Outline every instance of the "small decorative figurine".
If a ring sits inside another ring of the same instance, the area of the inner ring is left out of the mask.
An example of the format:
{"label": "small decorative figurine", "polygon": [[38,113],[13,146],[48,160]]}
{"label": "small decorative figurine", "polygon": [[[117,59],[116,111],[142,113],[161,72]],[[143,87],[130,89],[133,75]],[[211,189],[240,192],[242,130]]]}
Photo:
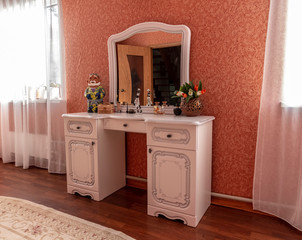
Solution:
{"label": "small decorative figurine", "polygon": [[134,102],[135,107],[136,111],[136,113],[141,113],[142,112],[140,104],[139,95],[140,97],[140,88],[138,88],[137,91],[136,98]]}
{"label": "small decorative figurine", "polygon": [[98,74],[95,73],[89,74],[89,77],[88,86],[85,91],[83,95],[87,98],[87,102],[88,112],[97,113],[98,111],[98,104],[103,103],[103,99],[105,96],[105,92],[104,88],[100,85],[100,78]]}
{"label": "small decorative figurine", "polygon": [[167,101],[163,101],[161,106],[159,102],[155,102],[154,111],[155,114],[165,114],[165,109],[167,106]]}
{"label": "small decorative figurine", "polygon": [[151,93],[150,89],[147,89],[147,105],[145,106],[152,106]]}

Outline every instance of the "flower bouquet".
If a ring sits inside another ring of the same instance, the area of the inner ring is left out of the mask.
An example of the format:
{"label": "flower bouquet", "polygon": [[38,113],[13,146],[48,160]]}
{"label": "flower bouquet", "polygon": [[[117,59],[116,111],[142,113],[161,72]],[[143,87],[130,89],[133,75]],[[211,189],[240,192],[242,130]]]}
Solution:
{"label": "flower bouquet", "polygon": [[195,85],[190,81],[189,83],[185,83],[180,87],[179,91],[175,91],[175,96],[171,97],[174,98],[181,98],[184,100],[182,104],[181,105],[182,114],[188,116],[195,116],[200,115],[203,106],[200,100],[199,101],[199,97],[205,93],[207,91],[204,89],[202,89],[202,84],[200,80],[199,83]]}
{"label": "flower bouquet", "polygon": [[192,99],[197,98],[206,92],[206,90],[204,89],[202,89],[202,84],[200,80],[199,83],[195,85],[190,81],[189,83],[185,83],[180,87],[179,91],[175,91],[176,96],[171,97],[174,98],[183,98],[186,102],[187,103]]}

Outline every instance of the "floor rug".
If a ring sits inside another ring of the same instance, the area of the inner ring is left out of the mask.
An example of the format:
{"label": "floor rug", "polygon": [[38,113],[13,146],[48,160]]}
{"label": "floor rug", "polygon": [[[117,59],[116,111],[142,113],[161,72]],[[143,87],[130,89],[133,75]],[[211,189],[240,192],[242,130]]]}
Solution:
{"label": "floor rug", "polygon": [[19,240],[23,239],[34,240],[38,239],[41,240],[64,240],[66,239],[75,240],[133,240],[134,239],[121,232],[75,217],[42,205],[38,204],[22,199],[0,196],[0,240]]}

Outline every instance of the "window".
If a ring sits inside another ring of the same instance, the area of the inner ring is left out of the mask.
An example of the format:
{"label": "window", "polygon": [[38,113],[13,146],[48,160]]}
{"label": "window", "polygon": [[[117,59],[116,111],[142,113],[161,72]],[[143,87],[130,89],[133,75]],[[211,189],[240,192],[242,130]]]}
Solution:
{"label": "window", "polygon": [[47,25],[46,30],[47,58],[47,66],[49,73],[49,84],[50,88],[51,98],[62,98],[62,90],[61,67],[60,44],[59,11],[58,4],[57,0],[46,0],[46,11]]}
{"label": "window", "polygon": [[0,64],[1,68],[0,75],[0,101],[25,100],[50,99],[62,99],[64,96],[62,89],[64,83],[61,77],[60,25],[58,0],[32,0],[8,1],[0,0]]}
{"label": "window", "polygon": [[302,18],[302,0],[288,0],[288,7],[286,29],[286,38],[284,66],[284,71],[282,95],[282,101],[283,105],[291,107],[302,107],[302,32],[301,28]]}

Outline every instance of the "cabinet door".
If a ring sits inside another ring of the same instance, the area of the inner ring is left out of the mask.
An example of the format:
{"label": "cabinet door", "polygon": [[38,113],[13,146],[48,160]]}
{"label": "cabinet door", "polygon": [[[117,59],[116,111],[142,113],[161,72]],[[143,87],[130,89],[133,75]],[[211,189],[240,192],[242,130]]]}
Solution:
{"label": "cabinet door", "polygon": [[98,176],[97,171],[98,167],[97,140],[91,139],[84,139],[80,138],[66,137],[66,145],[67,167],[67,183],[70,185],[78,186],[82,188],[93,190],[97,191],[98,180]]}
{"label": "cabinet door", "polygon": [[150,205],[188,214],[194,214],[195,208],[195,171],[195,151],[181,150],[148,146],[148,204]]}

